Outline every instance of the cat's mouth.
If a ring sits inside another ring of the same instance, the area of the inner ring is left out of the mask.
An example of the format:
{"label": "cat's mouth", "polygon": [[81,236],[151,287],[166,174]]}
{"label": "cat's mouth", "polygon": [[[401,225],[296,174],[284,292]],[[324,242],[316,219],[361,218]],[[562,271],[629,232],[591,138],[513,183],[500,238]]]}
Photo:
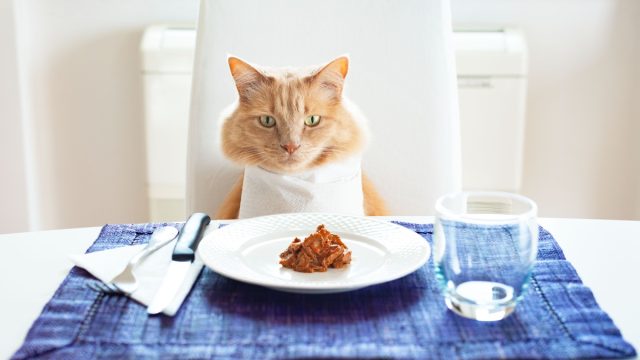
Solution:
{"label": "cat's mouth", "polygon": [[273,164],[279,171],[290,172],[295,172],[300,170],[304,168],[307,164],[306,157],[296,153],[290,154],[281,154]]}
{"label": "cat's mouth", "polygon": [[295,154],[287,154],[281,157],[281,159],[280,163],[285,166],[294,166],[299,165],[304,162],[303,161],[303,157],[298,155],[294,153]]}
{"label": "cat's mouth", "polygon": [[287,151],[278,151],[274,152],[272,148],[264,152],[269,156],[263,156],[260,166],[268,170],[279,173],[295,173],[307,170],[315,166],[319,159],[325,152],[312,148],[302,148],[289,154]]}

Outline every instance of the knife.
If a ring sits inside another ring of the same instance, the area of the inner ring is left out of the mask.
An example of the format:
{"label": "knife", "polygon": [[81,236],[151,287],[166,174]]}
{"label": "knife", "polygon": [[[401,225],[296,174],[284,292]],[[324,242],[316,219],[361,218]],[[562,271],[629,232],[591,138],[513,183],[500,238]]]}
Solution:
{"label": "knife", "polygon": [[172,254],[172,259],[159,289],[147,309],[148,314],[158,314],[171,304],[180,288],[195,258],[195,252],[207,226],[211,220],[207,214],[201,213],[195,213],[190,216],[181,230]]}

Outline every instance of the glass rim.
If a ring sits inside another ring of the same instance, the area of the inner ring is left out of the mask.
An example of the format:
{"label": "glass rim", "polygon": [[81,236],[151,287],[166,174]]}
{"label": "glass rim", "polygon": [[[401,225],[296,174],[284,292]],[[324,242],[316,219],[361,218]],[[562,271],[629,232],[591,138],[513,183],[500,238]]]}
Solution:
{"label": "glass rim", "polygon": [[[468,217],[474,214],[458,214],[450,210],[444,206],[443,202],[448,199],[457,196],[464,196],[468,197],[472,195],[477,196],[490,196],[501,197],[519,200],[528,205],[531,208],[523,213],[510,215],[514,218],[520,219],[523,218],[537,217],[538,208],[536,203],[531,199],[525,196],[515,193],[500,191],[455,191],[444,194],[436,200],[435,207],[436,215],[442,214],[443,215],[451,218],[460,217]],[[495,219],[493,221],[500,222],[504,221],[504,219]],[[491,219],[481,219],[484,221],[492,221]]]}

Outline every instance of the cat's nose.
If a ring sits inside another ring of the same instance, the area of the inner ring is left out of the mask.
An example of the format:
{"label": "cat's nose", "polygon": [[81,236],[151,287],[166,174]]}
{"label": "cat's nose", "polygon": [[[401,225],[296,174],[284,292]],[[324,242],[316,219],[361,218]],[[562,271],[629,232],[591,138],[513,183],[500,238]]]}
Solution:
{"label": "cat's nose", "polygon": [[297,144],[290,142],[290,143],[282,145],[280,145],[281,147],[282,148],[290,154],[294,153],[300,146],[301,145]]}

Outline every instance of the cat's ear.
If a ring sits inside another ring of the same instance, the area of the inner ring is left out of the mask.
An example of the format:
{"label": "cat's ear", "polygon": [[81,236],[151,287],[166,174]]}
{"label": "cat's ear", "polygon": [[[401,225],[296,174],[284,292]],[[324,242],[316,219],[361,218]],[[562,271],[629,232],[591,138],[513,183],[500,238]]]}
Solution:
{"label": "cat's ear", "polygon": [[265,83],[266,77],[252,66],[237,57],[229,56],[228,59],[229,68],[233,77],[241,100],[246,100],[250,99],[252,94],[256,92]]}
{"label": "cat's ear", "polygon": [[348,71],[349,58],[345,56],[341,56],[327,64],[315,73],[311,78],[312,83],[316,89],[318,89],[321,94],[329,100],[339,100],[341,97],[344,84],[344,80]]}

